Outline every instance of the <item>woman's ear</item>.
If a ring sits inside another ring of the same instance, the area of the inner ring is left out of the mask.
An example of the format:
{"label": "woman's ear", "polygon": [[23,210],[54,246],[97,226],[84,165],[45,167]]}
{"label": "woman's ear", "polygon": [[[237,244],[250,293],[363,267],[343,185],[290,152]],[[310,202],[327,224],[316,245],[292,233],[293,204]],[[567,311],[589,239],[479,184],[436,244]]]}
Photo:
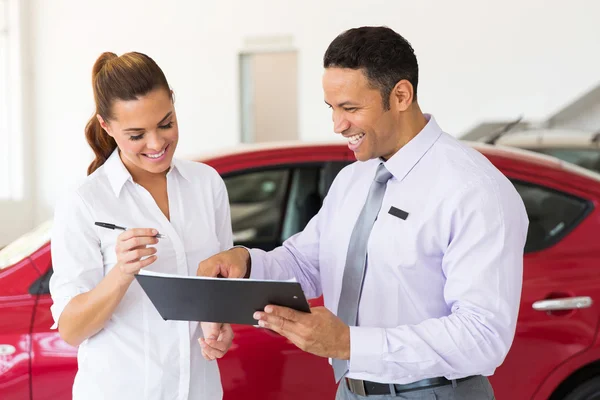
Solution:
{"label": "woman's ear", "polygon": [[113,137],[112,133],[111,133],[108,125],[100,115],[101,114],[97,114],[96,116],[102,128],[109,136]]}

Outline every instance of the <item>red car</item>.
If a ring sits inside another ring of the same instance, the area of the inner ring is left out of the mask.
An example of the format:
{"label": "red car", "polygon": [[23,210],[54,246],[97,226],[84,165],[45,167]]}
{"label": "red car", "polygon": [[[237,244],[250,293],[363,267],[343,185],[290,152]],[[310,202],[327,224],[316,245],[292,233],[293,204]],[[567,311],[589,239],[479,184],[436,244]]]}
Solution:
{"label": "red car", "polygon": [[[600,399],[600,342],[597,337],[600,311],[594,300],[600,299],[600,218],[600,176],[555,159],[519,150],[483,145],[474,145],[511,179],[524,200],[530,218],[530,227],[526,246],[523,293],[515,340],[506,360],[491,379],[498,399]],[[229,189],[235,242],[246,246],[272,249],[302,228],[317,211],[334,177],[341,168],[354,161],[354,156],[343,143],[252,146],[202,159],[221,173]],[[61,340],[57,331],[51,330],[50,297],[48,285],[52,270],[47,224],[0,251],[0,399],[62,400],[71,398],[71,388],[76,369],[76,350]],[[332,371],[327,360],[302,352],[285,339],[270,331],[250,326],[236,326],[234,344],[227,356],[219,361],[226,399],[332,400],[336,389]],[[322,305],[321,299],[314,299],[312,305]]]}

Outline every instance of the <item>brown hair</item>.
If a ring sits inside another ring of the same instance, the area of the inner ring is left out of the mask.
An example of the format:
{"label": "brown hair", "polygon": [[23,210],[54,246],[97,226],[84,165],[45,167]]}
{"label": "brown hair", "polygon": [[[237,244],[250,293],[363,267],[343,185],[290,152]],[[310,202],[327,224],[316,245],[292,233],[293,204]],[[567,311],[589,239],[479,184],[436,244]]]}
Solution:
{"label": "brown hair", "polygon": [[87,171],[88,175],[92,173],[103,164],[117,147],[115,140],[104,131],[96,115],[100,115],[106,122],[113,118],[112,111],[112,105],[117,100],[129,101],[135,100],[157,88],[164,88],[171,95],[170,88],[163,72],[153,59],[144,54],[136,52],[127,53],[120,56],[110,52],[106,52],[101,54],[94,64],[92,74],[92,83],[96,109],[95,113],[86,125],[85,134],[87,141],[95,154],[95,159],[89,166]]}

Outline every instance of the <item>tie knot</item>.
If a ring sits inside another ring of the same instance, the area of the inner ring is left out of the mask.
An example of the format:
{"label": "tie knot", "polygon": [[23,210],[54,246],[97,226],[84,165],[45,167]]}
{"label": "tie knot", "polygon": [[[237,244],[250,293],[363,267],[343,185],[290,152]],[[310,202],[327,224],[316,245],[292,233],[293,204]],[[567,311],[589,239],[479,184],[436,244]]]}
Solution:
{"label": "tie knot", "polygon": [[382,162],[378,167],[374,180],[380,183],[386,183],[392,176],[392,175],[386,168]]}

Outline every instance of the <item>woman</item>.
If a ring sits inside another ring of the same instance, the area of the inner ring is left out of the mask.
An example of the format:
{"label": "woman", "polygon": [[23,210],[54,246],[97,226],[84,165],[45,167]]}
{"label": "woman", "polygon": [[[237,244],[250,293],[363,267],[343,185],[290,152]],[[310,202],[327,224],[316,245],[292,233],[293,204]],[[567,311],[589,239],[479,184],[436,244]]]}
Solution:
{"label": "woman", "polygon": [[[229,325],[164,321],[133,277],[140,269],[193,276],[200,261],[233,245],[228,198],[224,183],[215,170],[204,164],[173,159],[178,140],[178,127],[172,92],[162,71],[150,57],[140,53],[128,53],[118,57],[112,53],[103,53],[95,63],[92,76],[96,112],[85,128],[86,138],[96,156],[88,169],[88,177],[56,207],[52,237],[53,275],[49,284],[54,303],[51,310],[61,336],[69,345],[78,346],[78,370],[73,389],[73,399],[221,399],[222,391],[217,363],[209,361],[222,356],[230,346],[233,334]],[[94,222],[104,222],[135,229],[120,231],[98,227]],[[202,330],[207,341],[200,339]]]}

